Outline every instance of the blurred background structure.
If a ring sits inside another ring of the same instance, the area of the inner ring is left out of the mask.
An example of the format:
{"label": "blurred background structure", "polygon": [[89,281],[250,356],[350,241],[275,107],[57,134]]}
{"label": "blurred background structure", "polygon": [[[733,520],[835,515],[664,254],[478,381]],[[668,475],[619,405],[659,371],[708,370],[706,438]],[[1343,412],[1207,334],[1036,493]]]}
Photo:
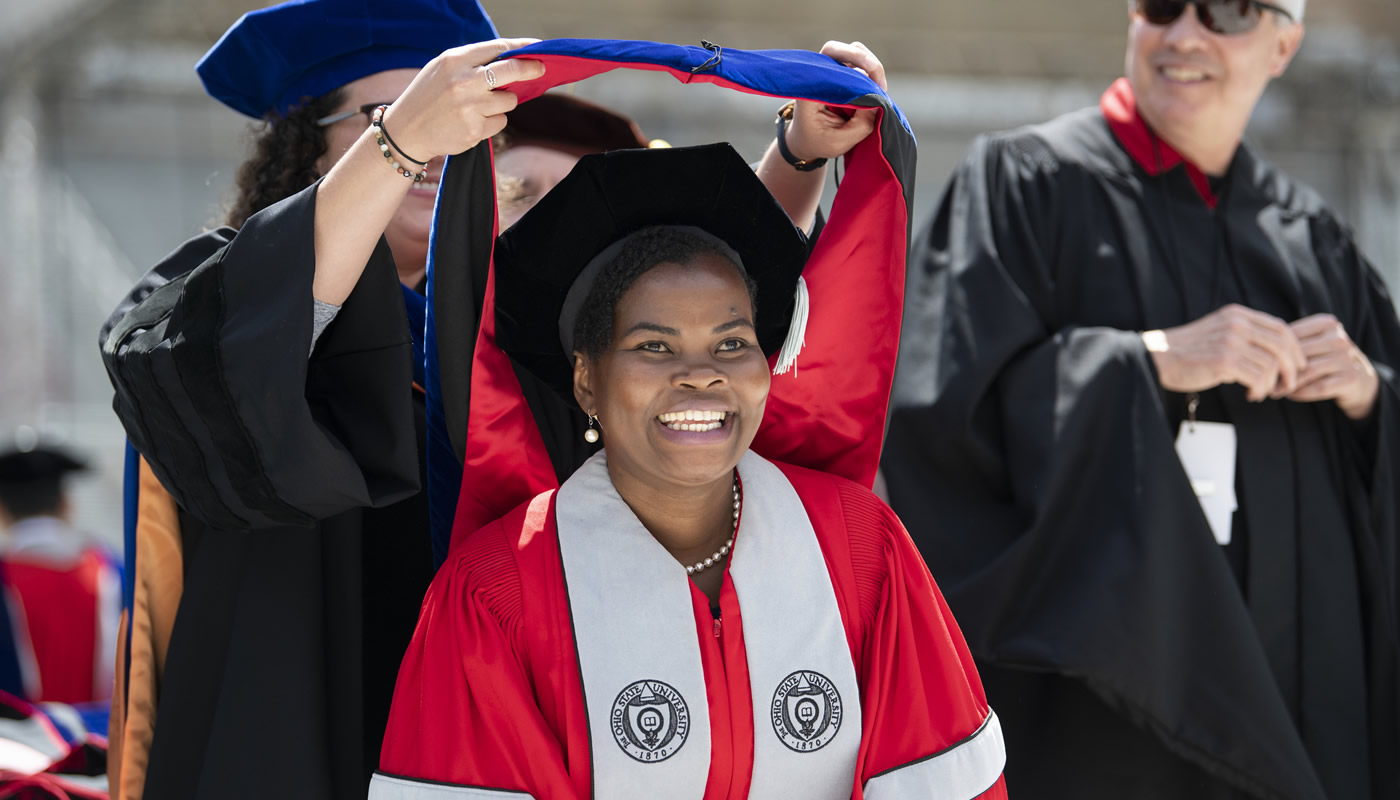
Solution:
{"label": "blurred background structure", "polygon": [[[97,329],[139,274],[184,239],[220,221],[233,173],[249,142],[250,123],[205,96],[192,69],[197,59],[254,0],[2,0],[0,9],[0,273],[0,446],[24,423],[90,452],[99,470],[74,492],[80,525],[115,542],[119,538],[122,432],[110,410],[110,388],[97,355]],[[1093,103],[1122,69],[1127,16],[1124,0],[706,0],[484,0],[501,32],[509,36],[638,38],[697,45],[702,38],[733,48],[818,48],[829,38],[869,44],[888,67],[893,95],[907,114],[919,139],[918,221],[921,225],[971,138],[979,132],[1031,123]],[[1400,5],[1393,0],[1316,0],[1309,4],[1306,37],[1299,59],[1261,104],[1249,137],[1274,162],[1317,188],[1355,227],[1366,252],[1395,288],[1400,284]],[[594,79],[574,91],[633,115],[648,135],[683,145],[728,138],[755,160],[772,135],[773,101],[699,86],[678,92],[663,75],[625,74]]]}

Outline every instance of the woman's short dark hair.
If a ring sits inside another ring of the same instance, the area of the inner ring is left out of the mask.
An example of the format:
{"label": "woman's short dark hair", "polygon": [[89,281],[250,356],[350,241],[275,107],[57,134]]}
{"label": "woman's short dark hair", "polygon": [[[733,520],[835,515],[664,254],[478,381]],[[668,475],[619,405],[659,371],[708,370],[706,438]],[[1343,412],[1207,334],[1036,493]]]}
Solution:
{"label": "woman's short dark hair", "polygon": [[316,164],[327,151],[326,129],[317,125],[316,120],[331,114],[343,101],[344,89],[336,89],[291,110],[284,115],[269,114],[254,142],[252,155],[239,167],[235,177],[235,198],[226,219],[226,224],[238,229],[255,213],[304,189],[321,176]]}
{"label": "woman's short dark hair", "polygon": [[[687,231],[665,226],[644,229],[633,236],[613,261],[603,266],[591,288],[575,324],[574,335],[575,347],[590,358],[597,358],[607,350],[612,340],[616,307],[622,297],[642,275],[662,263],[689,264],[702,254],[714,254],[732,264],[732,260],[703,238]],[[755,313],[757,308],[757,284],[747,273],[734,265],[744,281]]]}

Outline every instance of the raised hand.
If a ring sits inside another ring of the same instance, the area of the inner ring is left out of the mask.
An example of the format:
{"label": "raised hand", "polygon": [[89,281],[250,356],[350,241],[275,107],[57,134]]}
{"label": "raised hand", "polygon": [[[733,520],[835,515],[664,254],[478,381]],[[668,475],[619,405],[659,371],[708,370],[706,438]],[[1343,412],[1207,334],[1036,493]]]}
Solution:
{"label": "raised hand", "polygon": [[502,53],[537,42],[537,39],[522,38],[485,41],[447,50],[426,65],[386,113],[384,124],[407,153],[421,160],[463,152],[505,129],[506,115],[518,105],[517,95],[505,87],[514,83],[538,79],[546,70],[540,61],[527,59],[496,60]]}
{"label": "raised hand", "polygon": [[[786,137],[787,144],[794,156],[803,160],[841,157],[869,135],[875,128],[877,111],[873,109],[856,110],[853,115],[847,110],[834,110],[821,103],[798,101]],[[850,44],[829,40],[819,52],[868,75],[881,88],[888,89],[884,66],[872,51],[858,41]]]}
{"label": "raised hand", "polygon": [[[543,76],[544,67],[538,60],[497,60],[502,53],[538,41],[534,39],[500,39],[447,50],[424,66],[384,114],[383,127],[395,150],[406,157],[425,162],[466,151],[505,128],[505,114],[519,103],[516,94],[502,87]],[[390,237],[389,227],[415,183],[386,168],[373,129],[366,129],[330,169],[317,189],[315,216],[315,272],[311,291],[316,299],[334,305],[342,304],[356,284],[381,236]],[[426,258],[427,228],[421,225],[421,233],[397,236],[390,242],[397,264],[423,263]]]}
{"label": "raised hand", "polygon": [[1366,355],[1353,342],[1342,324],[1331,314],[1318,314],[1293,322],[1290,328],[1299,341],[1308,363],[1299,376],[1297,388],[1288,394],[1289,399],[1301,402],[1335,401],[1340,409],[1351,419],[1360,420],[1371,414],[1379,388],[1379,380],[1376,371]]}
{"label": "raised hand", "polygon": [[1273,316],[1232,303],[1185,326],[1143,333],[1143,340],[1156,365],[1161,385],[1165,390],[1184,393],[1203,391],[1223,384],[1236,383],[1245,387],[1251,403],[1286,396],[1299,389],[1299,377],[1309,363],[1296,334],[1286,323]]}

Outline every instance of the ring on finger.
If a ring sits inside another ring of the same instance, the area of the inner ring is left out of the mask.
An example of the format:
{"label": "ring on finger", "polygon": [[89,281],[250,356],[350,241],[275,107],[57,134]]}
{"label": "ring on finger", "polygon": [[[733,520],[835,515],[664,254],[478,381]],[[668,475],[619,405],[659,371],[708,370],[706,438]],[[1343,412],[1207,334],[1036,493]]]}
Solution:
{"label": "ring on finger", "polygon": [[484,77],[490,89],[494,90],[498,84],[498,80],[491,68],[487,67],[484,70]]}

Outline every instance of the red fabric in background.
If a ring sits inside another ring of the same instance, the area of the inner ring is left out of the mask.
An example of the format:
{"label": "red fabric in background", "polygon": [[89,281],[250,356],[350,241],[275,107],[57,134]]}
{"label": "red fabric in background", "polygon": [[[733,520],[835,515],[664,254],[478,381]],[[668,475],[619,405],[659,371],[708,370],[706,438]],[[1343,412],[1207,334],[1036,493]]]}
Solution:
{"label": "red fabric in background", "polygon": [[[106,699],[107,695],[96,686],[96,672],[100,575],[107,565],[99,554],[89,551],[73,566],[61,569],[43,563],[9,559],[0,564],[0,581],[8,588],[10,600],[17,600],[22,608],[23,622],[39,671],[42,693],[29,701],[80,704]],[[17,629],[16,636],[26,635]]]}

